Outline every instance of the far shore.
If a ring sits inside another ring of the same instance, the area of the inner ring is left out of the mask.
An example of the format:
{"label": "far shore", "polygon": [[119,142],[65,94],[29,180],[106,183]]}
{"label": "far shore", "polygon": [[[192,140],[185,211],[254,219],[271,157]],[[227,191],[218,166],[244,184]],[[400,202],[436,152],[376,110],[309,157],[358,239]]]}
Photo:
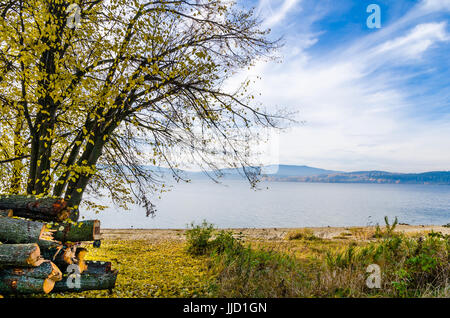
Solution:
{"label": "far shore", "polygon": [[[289,232],[297,230],[308,229],[313,232],[315,236],[325,239],[362,239],[358,233],[365,233],[375,231],[375,226],[350,226],[348,227],[315,227],[293,228],[242,228],[224,229],[230,230],[237,234],[241,234],[244,239],[254,241],[276,241],[285,240],[286,236]],[[170,240],[182,241],[186,239],[184,235],[186,229],[102,229],[102,235],[104,239],[117,240],[147,240],[151,241]],[[424,234],[432,231],[450,235],[450,227],[434,225],[398,225],[395,229],[396,232],[402,232],[408,235]],[[385,227],[381,226],[382,230]]]}

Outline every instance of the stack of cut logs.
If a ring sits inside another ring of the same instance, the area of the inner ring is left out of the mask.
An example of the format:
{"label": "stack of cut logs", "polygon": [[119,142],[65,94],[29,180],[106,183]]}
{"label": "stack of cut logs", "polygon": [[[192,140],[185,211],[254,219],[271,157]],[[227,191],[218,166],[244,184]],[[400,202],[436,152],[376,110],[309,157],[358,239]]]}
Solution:
{"label": "stack of cut logs", "polygon": [[115,285],[118,272],[111,269],[111,262],[85,261],[87,251],[85,247],[87,242],[93,241],[98,245],[100,238],[100,222],[96,220],[77,222],[70,220],[71,210],[67,206],[67,202],[59,198],[37,198],[33,196],[15,195],[0,195],[0,294],[25,294],[59,292],[78,292],[88,290],[112,289]]}

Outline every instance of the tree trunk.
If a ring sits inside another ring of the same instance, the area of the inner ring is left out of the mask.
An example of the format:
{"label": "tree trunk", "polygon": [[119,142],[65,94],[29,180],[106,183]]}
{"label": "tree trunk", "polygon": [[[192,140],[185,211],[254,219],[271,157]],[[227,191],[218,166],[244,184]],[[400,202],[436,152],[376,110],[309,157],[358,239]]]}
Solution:
{"label": "tree trunk", "polygon": [[56,251],[57,248],[62,248],[63,246],[61,242],[59,242],[51,240],[42,240],[42,239],[37,242],[41,250],[41,253],[46,250],[53,249]]}
{"label": "tree trunk", "polygon": [[41,265],[37,267],[27,268],[8,268],[0,269],[0,277],[11,276],[24,276],[33,278],[44,279],[50,279],[56,282],[62,280],[62,273],[56,265],[50,261],[46,260]]}
{"label": "tree trunk", "polygon": [[112,271],[112,263],[110,262],[96,261],[86,261],[85,263],[87,267],[89,273],[93,275],[101,275]]}
{"label": "tree trunk", "polygon": [[73,276],[67,275],[64,276],[62,281],[57,282],[54,287],[53,292],[80,292],[90,290],[109,290],[114,289],[118,273],[118,270],[111,270],[110,263],[104,262],[96,262],[99,263],[95,266],[90,267],[91,262],[86,262],[88,266],[87,270],[79,276],[80,281],[80,286],[70,286],[70,282],[76,282]]}
{"label": "tree trunk", "polygon": [[63,199],[47,197],[39,199],[33,196],[27,195],[0,195],[0,209],[12,209],[15,216],[28,218],[36,220],[49,221],[55,221],[59,222],[65,220],[70,216],[72,209],[68,207],[68,202]]}
{"label": "tree trunk", "polygon": [[7,275],[3,276],[0,276],[0,293],[7,294],[25,294],[44,293],[48,294],[53,289],[55,285],[55,281],[51,279],[36,278],[32,277],[24,276]]}
{"label": "tree trunk", "polygon": [[[25,141],[22,135],[23,127],[25,123],[24,119],[23,114],[19,114],[21,115],[17,116],[14,131],[14,158],[19,158],[23,156],[23,145]],[[21,186],[22,175],[22,171],[24,167],[22,160],[15,160],[12,164],[12,172],[11,183],[9,193],[16,194],[20,192]],[[23,62],[21,62],[21,66],[23,66]],[[19,113],[23,113],[20,110]]]}
{"label": "tree trunk", "polygon": [[0,244],[0,267],[10,266],[25,267],[35,267],[40,265],[45,261],[41,256],[39,246],[36,244]]}
{"label": "tree trunk", "polygon": [[7,217],[0,217],[0,242],[21,244],[22,243],[36,243],[42,239],[51,239],[52,235],[51,234],[43,223],[26,220]]}
{"label": "tree trunk", "polygon": [[53,233],[53,238],[58,241],[65,242],[73,242],[88,241],[92,241],[100,239],[100,220],[89,220],[76,223],[71,223],[51,224],[51,230],[56,230]]}

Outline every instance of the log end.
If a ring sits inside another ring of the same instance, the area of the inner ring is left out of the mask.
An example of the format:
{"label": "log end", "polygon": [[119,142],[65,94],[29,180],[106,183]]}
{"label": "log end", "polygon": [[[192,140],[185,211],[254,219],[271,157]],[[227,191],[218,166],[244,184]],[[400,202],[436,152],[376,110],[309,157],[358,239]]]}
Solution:
{"label": "log end", "polygon": [[48,278],[49,279],[55,282],[60,281],[61,281],[63,276],[62,273],[58,267],[53,263],[51,263],[52,269],[52,271]]}
{"label": "log end", "polygon": [[55,285],[55,281],[49,278],[48,278],[44,280],[43,286],[43,290],[45,294],[46,294],[50,293],[53,289]]}
{"label": "log end", "polygon": [[74,264],[75,254],[75,252],[73,248],[71,247],[69,247],[65,249],[63,255],[63,259],[65,263],[71,265],[69,264]]}
{"label": "log end", "polygon": [[45,261],[41,256],[40,249],[38,245],[36,244],[32,244],[34,245],[34,249],[33,250],[30,254],[27,260],[27,264],[28,264],[31,266],[36,267],[40,265]]}
{"label": "log end", "polygon": [[0,210],[0,216],[7,217],[13,217],[13,210],[11,209],[7,209],[9,210]]}
{"label": "log end", "polygon": [[84,248],[78,248],[76,252],[76,256],[79,268],[80,273],[82,273],[87,270],[88,266],[86,264],[85,258],[88,251]]}

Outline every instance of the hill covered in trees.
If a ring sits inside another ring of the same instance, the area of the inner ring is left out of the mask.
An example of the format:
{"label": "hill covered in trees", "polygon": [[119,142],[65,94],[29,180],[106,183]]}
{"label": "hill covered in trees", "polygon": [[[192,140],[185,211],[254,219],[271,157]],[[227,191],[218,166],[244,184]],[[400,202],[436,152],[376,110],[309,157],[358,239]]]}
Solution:
{"label": "hill covered in trees", "polygon": [[403,184],[450,184],[450,171],[439,171],[420,173],[394,173],[382,171],[359,171],[357,172],[335,172],[323,174],[303,176],[279,176],[276,174],[263,176],[263,180],[270,181],[304,182],[314,182],[337,183],[380,183]]}
{"label": "hill covered in trees", "polygon": [[[400,173],[381,171],[364,171],[346,172],[329,170],[301,165],[272,165],[268,166],[248,168],[260,173],[262,181],[295,182],[312,182],[335,183],[354,183],[409,184],[441,184],[450,185],[450,171],[436,171],[420,173]],[[204,172],[200,171],[175,170],[177,174],[187,179],[195,180],[206,179],[212,176],[226,180],[243,180],[245,175],[242,169],[221,169],[215,172],[211,171]],[[169,169],[160,167],[148,166],[145,168],[162,177],[168,177],[174,173]]]}

